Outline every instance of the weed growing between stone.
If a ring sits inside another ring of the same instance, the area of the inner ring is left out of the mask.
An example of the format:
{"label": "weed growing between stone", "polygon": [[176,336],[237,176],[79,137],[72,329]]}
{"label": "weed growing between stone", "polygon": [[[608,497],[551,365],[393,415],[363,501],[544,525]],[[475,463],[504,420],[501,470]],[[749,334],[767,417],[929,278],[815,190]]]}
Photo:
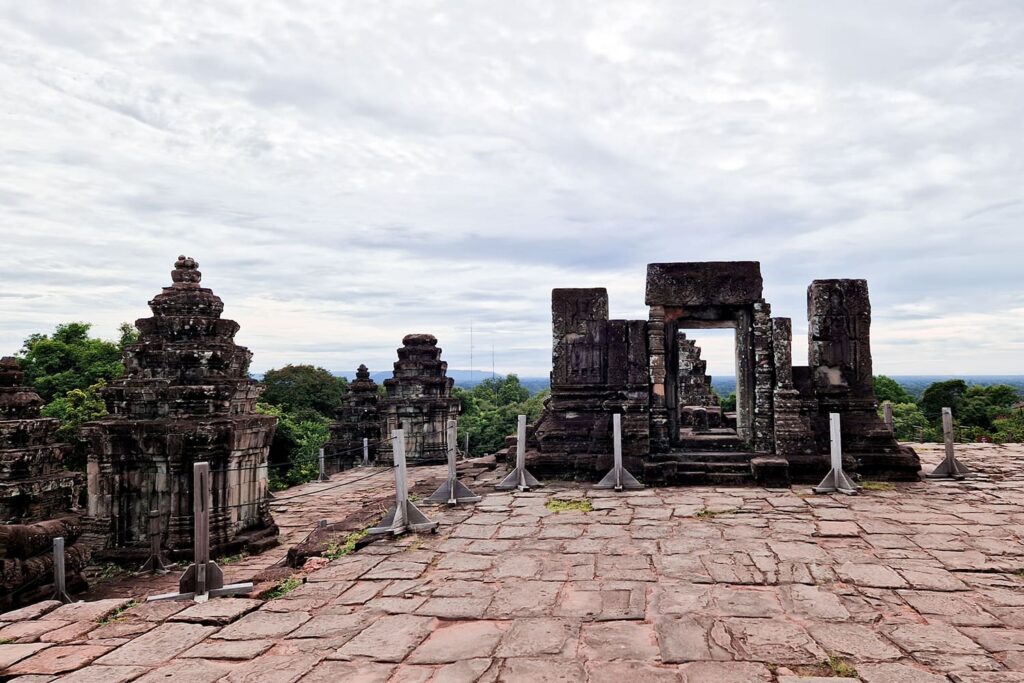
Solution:
{"label": "weed growing between stone", "polygon": [[895,485],[889,482],[871,481],[863,481],[859,483],[863,490],[868,491],[892,491],[896,489]]}
{"label": "weed growing between stone", "polygon": [[126,612],[139,604],[138,602],[134,600],[116,610],[107,617],[99,622],[100,626],[121,622],[125,620],[126,616]]}
{"label": "weed growing between stone", "polygon": [[830,653],[827,662],[829,668],[836,677],[857,678],[858,674],[855,668],[844,660],[836,655]]}
{"label": "weed growing between stone", "polygon": [[547,502],[544,506],[549,510],[557,513],[568,511],[591,512],[593,507],[590,501],[586,499],[580,500],[566,500],[554,499]]}
{"label": "weed growing between stone", "polygon": [[265,593],[263,597],[268,600],[280,598],[303,585],[304,580],[293,576],[279,582],[272,588]]}
{"label": "weed growing between stone", "polygon": [[341,557],[349,554],[355,551],[359,541],[366,537],[369,532],[365,529],[350,534],[343,543],[332,542],[322,554],[323,557],[331,560],[335,560]]}

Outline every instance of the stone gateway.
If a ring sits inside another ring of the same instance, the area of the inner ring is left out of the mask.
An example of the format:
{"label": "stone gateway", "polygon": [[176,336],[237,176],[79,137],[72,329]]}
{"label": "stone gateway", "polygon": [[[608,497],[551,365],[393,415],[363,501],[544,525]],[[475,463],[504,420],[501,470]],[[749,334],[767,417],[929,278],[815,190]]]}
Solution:
{"label": "stone gateway", "polygon": [[[916,480],[921,463],[912,449],[899,445],[876,412],[870,348],[870,304],[865,280],[816,280],[808,288],[809,366],[792,366],[792,321],[771,315],[771,306],[763,299],[760,266],[757,262],[650,263],[647,272],[646,303],[650,310],[647,321],[611,320],[605,288],[552,290],[553,347],[550,400],[528,434],[531,466],[540,472],[590,477],[610,468],[612,414],[621,413],[624,463],[650,483],[740,483],[752,479],[768,485],[787,485],[791,479],[811,480],[828,470],[829,412],[842,416],[842,437],[849,470],[866,476],[902,480]],[[687,333],[710,328],[734,329],[737,385],[735,410],[723,411],[710,390],[698,342]]]}

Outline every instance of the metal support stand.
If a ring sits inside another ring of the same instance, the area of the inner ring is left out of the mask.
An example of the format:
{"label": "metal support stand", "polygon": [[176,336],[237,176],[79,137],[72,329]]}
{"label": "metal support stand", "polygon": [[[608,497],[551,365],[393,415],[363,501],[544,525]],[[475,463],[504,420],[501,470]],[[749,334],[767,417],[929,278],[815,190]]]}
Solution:
{"label": "metal support stand", "polygon": [[396,504],[387,514],[378,526],[367,530],[370,535],[389,534],[398,535],[407,531],[435,531],[439,523],[430,520],[420,511],[414,503],[408,500],[408,493],[406,479],[405,443],[404,430],[393,430],[392,435],[394,444],[393,449],[396,485]]}
{"label": "metal support stand", "polygon": [[455,505],[459,503],[472,503],[479,502],[483,498],[475,494],[457,479],[456,463],[457,439],[457,422],[450,419],[447,423],[447,447],[448,479],[433,494],[424,501],[426,503]]}
{"label": "metal support stand", "polygon": [[831,461],[831,469],[819,485],[813,488],[814,493],[821,494],[838,492],[849,495],[857,494],[859,487],[848,478],[843,471],[842,458],[841,425],[839,413],[830,413]]}
{"label": "metal support stand", "polygon": [[159,575],[165,575],[168,571],[162,553],[161,542],[162,538],[161,527],[161,518],[158,509],[149,511],[148,528],[150,543],[150,555],[140,570],[140,572],[147,572]]}
{"label": "metal support stand", "polygon": [[370,465],[369,458],[369,442],[368,438],[363,438],[362,443],[363,452],[362,459],[362,465],[365,467]]}
{"label": "metal support stand", "polygon": [[208,462],[194,463],[193,498],[194,535],[194,561],[185,571],[179,581],[179,592],[147,597],[147,601],[192,599],[196,602],[204,602],[213,597],[248,593],[253,590],[252,582],[224,585],[223,572],[217,564],[210,560],[209,531],[209,517],[212,500],[210,484],[210,468]]}
{"label": "metal support stand", "polygon": [[54,586],[55,590],[51,599],[58,600],[65,604],[73,602],[66,589],[65,556],[65,545],[63,537],[57,537],[53,539],[53,558]]}
{"label": "metal support stand", "polygon": [[644,489],[644,486],[623,467],[622,456],[621,414],[613,414],[613,449],[614,457],[612,470],[593,488],[598,489],[612,489],[616,491]]}
{"label": "metal support stand", "polygon": [[942,411],[942,416],[945,450],[945,459],[931,473],[925,475],[930,478],[948,478],[963,479],[975,475],[955,457],[954,448],[954,434],[952,413],[950,408],[944,407]]}
{"label": "metal support stand", "polygon": [[469,448],[470,444],[469,437],[469,433],[467,432],[464,438],[464,444],[463,459],[470,459],[470,452]]}
{"label": "metal support stand", "polygon": [[883,404],[883,420],[890,432],[894,432],[893,409],[892,402],[886,401]]}
{"label": "metal support stand", "polygon": [[318,475],[317,482],[324,482],[329,480],[325,473],[325,458],[324,449],[320,447],[318,455]]}
{"label": "metal support stand", "polygon": [[517,489],[521,491],[529,491],[531,487],[541,486],[540,482],[526,470],[525,463],[526,431],[526,415],[518,415],[516,467],[503,481],[496,485],[497,490],[510,490]]}

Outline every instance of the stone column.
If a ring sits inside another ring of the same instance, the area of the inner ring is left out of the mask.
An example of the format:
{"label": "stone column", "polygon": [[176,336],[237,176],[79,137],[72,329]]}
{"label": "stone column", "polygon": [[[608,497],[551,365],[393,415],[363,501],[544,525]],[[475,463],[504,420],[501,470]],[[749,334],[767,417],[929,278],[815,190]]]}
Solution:
{"label": "stone column", "polygon": [[668,411],[666,401],[665,308],[659,305],[651,305],[648,324],[648,344],[650,381],[651,391],[650,396],[651,452],[667,452],[670,448]]}

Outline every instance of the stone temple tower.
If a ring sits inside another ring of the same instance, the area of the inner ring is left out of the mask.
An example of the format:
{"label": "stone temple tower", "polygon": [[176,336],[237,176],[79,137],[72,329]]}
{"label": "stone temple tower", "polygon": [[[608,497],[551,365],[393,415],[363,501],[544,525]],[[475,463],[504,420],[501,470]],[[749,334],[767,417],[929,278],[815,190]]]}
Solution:
{"label": "stone temple tower", "polygon": [[276,542],[277,529],[270,515],[267,459],[277,419],[254,412],[261,387],[247,375],[252,352],[232,341],[240,325],[221,317],[224,302],[209,289],[200,286],[201,274],[195,260],[181,256],[174,265],[171,284],[148,303],[154,316],[136,320],[141,340],[124,351],[125,375],[103,391],[110,416],[83,427],[91,448],[87,468],[89,513],[92,530],[103,539],[99,554],[113,559],[145,556],[148,546],[147,527],[149,510],[160,510],[165,547],[172,557],[191,554],[193,463],[205,461],[211,463],[212,501],[210,539],[213,556],[244,549],[255,553]]}
{"label": "stone temple tower", "polygon": [[405,431],[407,461],[411,464],[441,463],[446,460],[447,445],[446,426],[448,420],[458,418],[459,402],[452,394],[454,380],[446,376],[448,362],[441,360],[442,349],[438,348],[436,337],[430,334],[408,334],[403,339],[403,346],[397,350],[399,359],[394,365],[393,377],[383,381],[387,395],[379,402],[379,412],[383,427],[382,442],[378,457],[382,461],[391,461],[393,454],[390,438],[392,430],[401,429]]}

